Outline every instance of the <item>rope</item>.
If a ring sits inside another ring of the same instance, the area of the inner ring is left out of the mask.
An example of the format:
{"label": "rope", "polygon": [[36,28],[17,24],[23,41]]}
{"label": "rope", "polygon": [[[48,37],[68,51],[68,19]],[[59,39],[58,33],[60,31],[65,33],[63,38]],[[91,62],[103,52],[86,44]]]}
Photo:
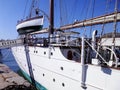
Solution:
{"label": "rope", "polygon": [[[101,44],[101,38],[102,40],[101,36],[103,35],[104,30],[106,23],[105,25],[106,15],[104,18],[104,21],[102,25],[102,30],[100,35],[100,39],[99,39],[98,43],[100,43],[100,44],[97,49],[97,51],[99,51]],[[105,15],[106,14],[108,14],[108,12],[110,0],[107,0],[106,3]],[[98,57],[98,55],[95,56]]]}
{"label": "rope", "polygon": [[[109,5],[110,5],[111,0],[107,0],[106,3],[105,15],[106,14],[108,14],[108,11],[110,7]],[[104,32],[104,30],[106,23],[105,25],[106,15],[104,18],[104,21],[102,25],[102,30],[100,36],[102,36]],[[101,41],[101,40],[100,39],[100,41]]]}
{"label": "rope", "polygon": [[113,40],[114,45],[115,43],[114,44],[115,41],[116,34],[117,22],[117,17],[116,19],[117,15],[118,11],[117,13],[118,9],[118,0],[116,0],[115,7],[115,11],[114,9],[115,13],[115,18],[114,23],[114,27]]}
{"label": "rope", "polygon": [[[81,12],[81,16],[85,14],[83,13],[87,10],[85,10],[86,6],[88,6],[88,2],[87,1],[89,0],[85,0],[83,4],[82,11]],[[86,21],[86,16],[85,19]]]}
{"label": "rope", "polygon": [[27,0],[25,6],[23,17],[24,18],[25,18],[26,8],[27,8],[28,0]]}
{"label": "rope", "polygon": [[[74,20],[75,18],[76,13],[77,15],[76,11],[77,7],[79,1],[78,0],[74,0],[72,8],[71,13],[70,13],[72,17],[71,16],[71,20]],[[76,8],[75,9],[75,7],[76,7]],[[73,12],[74,12],[74,13],[73,14]]]}
{"label": "rope", "polygon": [[59,1],[60,5],[60,25],[63,25],[69,22],[67,22],[68,20],[67,9],[67,5],[65,0],[64,1],[60,0],[59,0],[60,2]]}
{"label": "rope", "polygon": [[[92,17],[93,19],[94,14],[94,10],[95,4],[95,0],[93,0],[93,4],[92,13]],[[91,26],[90,31],[90,37],[91,35],[93,26]],[[91,21],[92,24],[92,19]]]}

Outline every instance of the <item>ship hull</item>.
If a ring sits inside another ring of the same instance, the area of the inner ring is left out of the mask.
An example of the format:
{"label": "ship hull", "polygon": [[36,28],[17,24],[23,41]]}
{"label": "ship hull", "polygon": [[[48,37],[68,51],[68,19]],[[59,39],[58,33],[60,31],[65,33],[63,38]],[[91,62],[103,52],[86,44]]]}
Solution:
{"label": "ship hull", "polygon": [[[120,90],[119,82],[120,80],[120,71],[115,69],[102,67],[94,65],[88,64],[87,63],[84,67],[85,72],[84,75],[85,75],[84,78],[82,76],[82,66],[80,62],[72,61],[74,60],[69,60],[63,56],[59,47],[52,47],[49,51],[49,48],[43,47],[36,47],[30,46],[29,49],[30,59],[34,76],[35,81],[38,83],[39,83],[39,88],[43,88],[41,90],[80,90],[85,90],[85,88],[86,87],[86,90]],[[29,76],[30,76],[27,62],[25,52],[25,47],[23,46],[15,46],[17,47],[12,47],[12,51],[15,58],[22,71],[23,71],[25,76],[29,78]],[[85,82],[85,87],[83,87],[81,87],[81,82],[84,80]],[[50,53],[52,52],[52,54]],[[50,51],[51,49],[51,52]]]}

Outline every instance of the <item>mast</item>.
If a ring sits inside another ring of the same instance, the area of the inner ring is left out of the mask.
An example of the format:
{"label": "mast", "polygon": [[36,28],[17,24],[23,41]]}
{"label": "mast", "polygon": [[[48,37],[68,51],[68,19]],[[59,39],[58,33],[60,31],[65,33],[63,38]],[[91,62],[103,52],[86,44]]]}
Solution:
{"label": "mast", "polygon": [[[116,0],[116,2],[115,2],[115,17],[114,17],[115,19],[114,19],[114,32],[113,32],[113,36],[112,37],[113,38],[113,42],[112,43],[114,44],[112,45],[112,50],[115,51],[115,37],[116,37],[116,28],[117,28],[117,14],[118,12],[117,12],[117,7],[118,7],[118,0]],[[110,58],[111,60],[113,60],[113,53],[111,53],[111,57]],[[116,64],[117,65],[117,64]],[[117,67],[117,66],[116,67]]]}
{"label": "mast", "polygon": [[54,0],[50,0],[50,25],[49,30],[50,28],[49,33],[50,35],[54,33]]}
{"label": "mast", "polygon": [[54,31],[54,0],[50,0],[50,19],[49,32],[48,43],[49,41],[49,60],[51,57],[51,47],[52,39]]}
{"label": "mast", "polygon": [[113,44],[115,41],[116,34],[117,22],[117,15],[118,11],[117,13],[118,4],[118,0],[116,0],[115,7],[115,15],[114,26],[113,39]]}

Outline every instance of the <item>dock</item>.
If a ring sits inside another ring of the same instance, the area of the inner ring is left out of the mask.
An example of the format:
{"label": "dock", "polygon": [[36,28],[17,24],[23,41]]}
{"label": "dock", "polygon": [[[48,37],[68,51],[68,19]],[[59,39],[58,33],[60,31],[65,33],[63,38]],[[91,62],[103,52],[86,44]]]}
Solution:
{"label": "dock", "polygon": [[17,89],[22,90],[35,90],[35,88],[26,80],[24,78],[13,71],[6,65],[4,64],[0,64],[0,90],[19,90]]}

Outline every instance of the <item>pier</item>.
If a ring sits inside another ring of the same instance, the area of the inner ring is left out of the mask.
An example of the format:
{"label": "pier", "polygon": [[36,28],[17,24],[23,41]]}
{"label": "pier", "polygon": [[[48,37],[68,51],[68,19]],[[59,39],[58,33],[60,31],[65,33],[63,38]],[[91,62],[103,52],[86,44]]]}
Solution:
{"label": "pier", "polygon": [[9,48],[14,46],[23,45],[23,41],[24,43],[23,39],[16,39],[12,40],[1,40],[0,43],[0,49]]}
{"label": "pier", "polygon": [[17,90],[19,89],[22,90],[20,89],[25,90],[33,90],[34,87],[26,80],[22,77],[20,76],[16,73],[12,71],[9,67],[4,64],[0,64],[0,90],[14,90],[12,89]]}

